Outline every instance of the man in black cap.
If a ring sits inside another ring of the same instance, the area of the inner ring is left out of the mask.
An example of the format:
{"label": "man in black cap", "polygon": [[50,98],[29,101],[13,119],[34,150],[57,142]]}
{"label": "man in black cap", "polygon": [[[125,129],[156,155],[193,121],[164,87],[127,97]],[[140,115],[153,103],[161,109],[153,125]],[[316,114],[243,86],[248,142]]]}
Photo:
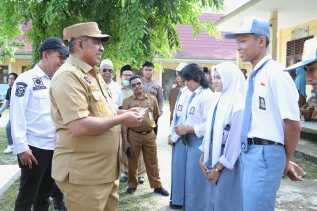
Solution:
{"label": "man in black cap", "polygon": [[57,69],[61,66],[68,55],[68,51],[61,39],[55,38],[47,38],[41,45],[40,50],[40,61],[32,69],[25,72],[20,75],[15,82],[12,89],[10,118],[11,124],[14,151],[17,155],[19,164],[21,171],[20,186],[18,195],[15,204],[15,211],[46,211],[49,207],[49,196],[52,190],[53,180],[51,176],[51,166],[53,153],[55,148],[56,136],[55,128],[51,118],[49,91],[51,79]]}

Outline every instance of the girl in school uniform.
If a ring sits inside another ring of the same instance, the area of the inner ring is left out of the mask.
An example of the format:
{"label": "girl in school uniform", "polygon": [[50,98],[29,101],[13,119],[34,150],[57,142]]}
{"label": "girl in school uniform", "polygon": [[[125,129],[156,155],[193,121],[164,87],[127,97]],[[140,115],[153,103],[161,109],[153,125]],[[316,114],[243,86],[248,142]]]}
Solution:
{"label": "girl in school uniform", "polygon": [[232,63],[227,62],[219,64],[215,67],[212,73],[214,90],[219,93],[219,97],[217,101],[210,110],[208,119],[205,123],[206,127],[203,143],[201,147],[202,152],[200,162],[202,172],[209,181],[205,199],[205,205],[208,210],[219,211],[242,211],[242,196],[240,178],[240,170],[238,158],[240,153],[240,136],[241,130],[244,86],[245,80],[243,75],[239,68]]}
{"label": "girl in school uniform", "polygon": [[187,151],[185,175],[185,194],[184,211],[201,211],[206,210],[202,201],[205,196],[205,190],[208,182],[201,171],[199,166],[200,152],[199,147],[202,143],[203,137],[205,133],[205,123],[207,119],[207,115],[213,100],[215,98],[213,93],[209,88],[208,82],[201,68],[196,64],[190,64],[183,68],[181,74],[186,86],[191,93],[188,98],[185,112],[184,122],[175,128],[176,134],[180,136],[183,142],[186,146]]}
{"label": "girl in school uniform", "polygon": [[171,209],[182,209],[184,204],[185,184],[185,177],[186,163],[187,153],[186,146],[182,137],[177,135],[175,129],[177,126],[184,123],[186,114],[186,108],[188,100],[192,92],[185,86],[180,91],[177,98],[174,110],[173,115],[171,126],[171,132],[169,138],[169,142],[172,146],[172,162],[171,171],[172,175],[171,180],[171,196],[169,205]]}

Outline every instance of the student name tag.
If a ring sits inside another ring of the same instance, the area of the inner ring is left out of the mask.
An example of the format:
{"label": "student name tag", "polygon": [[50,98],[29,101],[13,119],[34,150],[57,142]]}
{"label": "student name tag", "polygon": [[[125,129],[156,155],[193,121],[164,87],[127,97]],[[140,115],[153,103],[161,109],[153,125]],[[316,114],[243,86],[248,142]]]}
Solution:
{"label": "student name tag", "polygon": [[190,108],[189,113],[191,115],[193,115],[195,112],[195,107],[194,106]]}
{"label": "student name tag", "polygon": [[264,110],[266,110],[266,105],[265,98],[259,96],[259,109]]}

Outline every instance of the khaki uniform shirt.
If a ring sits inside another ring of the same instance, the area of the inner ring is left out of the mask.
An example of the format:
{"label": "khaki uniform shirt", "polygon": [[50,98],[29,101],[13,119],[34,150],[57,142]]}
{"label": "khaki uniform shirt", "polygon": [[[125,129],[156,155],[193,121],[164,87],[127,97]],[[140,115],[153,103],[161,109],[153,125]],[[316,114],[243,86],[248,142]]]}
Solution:
{"label": "khaki uniform shirt", "polygon": [[52,170],[52,177],[58,181],[63,181],[67,178],[71,184],[100,184],[112,182],[118,178],[119,168],[120,128],[120,126],[116,126],[104,132],[103,134],[94,136],[73,136],[67,126],[67,124],[73,121],[90,116],[99,117],[104,117],[112,119],[116,114],[112,100],[106,87],[105,83],[97,69],[92,67],[74,56],[70,56],[62,66],[58,70],[52,80],[50,94],[52,105],[52,117],[56,127],[57,133],[57,138],[56,149],[53,157]]}
{"label": "khaki uniform shirt", "polygon": [[175,87],[171,89],[169,95],[168,99],[170,108],[170,114],[171,112],[170,118],[170,122],[172,121],[174,109],[176,103],[177,97],[181,88],[183,87],[180,86],[175,86]]}
{"label": "khaki uniform shirt", "polygon": [[149,94],[145,94],[145,97],[142,99],[137,99],[135,95],[133,95],[127,98],[123,101],[123,109],[129,109],[133,107],[139,107],[146,108],[148,109],[145,115],[145,117],[143,121],[140,125],[133,127],[128,128],[138,132],[149,131],[153,130],[154,127],[156,127],[156,121],[159,117],[160,114],[158,105],[157,101],[155,97]]}
{"label": "khaki uniform shirt", "polygon": [[149,93],[156,97],[157,102],[158,102],[159,107],[161,114],[163,111],[163,100],[164,102],[163,95],[163,91],[161,86],[155,82],[154,81],[146,82],[144,80],[144,91],[147,93]]}

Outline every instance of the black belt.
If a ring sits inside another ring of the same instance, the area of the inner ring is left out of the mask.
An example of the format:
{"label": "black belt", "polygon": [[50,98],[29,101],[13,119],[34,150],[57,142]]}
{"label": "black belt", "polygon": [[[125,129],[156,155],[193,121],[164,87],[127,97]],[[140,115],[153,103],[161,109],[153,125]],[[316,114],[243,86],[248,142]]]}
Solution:
{"label": "black belt", "polygon": [[130,129],[132,131],[139,134],[145,135],[150,133],[154,130],[153,129],[149,131],[137,131]]}
{"label": "black belt", "polygon": [[248,145],[253,145],[251,144],[258,145],[277,145],[284,146],[283,144],[276,142],[264,139],[258,138],[254,137],[256,138],[248,138]]}

